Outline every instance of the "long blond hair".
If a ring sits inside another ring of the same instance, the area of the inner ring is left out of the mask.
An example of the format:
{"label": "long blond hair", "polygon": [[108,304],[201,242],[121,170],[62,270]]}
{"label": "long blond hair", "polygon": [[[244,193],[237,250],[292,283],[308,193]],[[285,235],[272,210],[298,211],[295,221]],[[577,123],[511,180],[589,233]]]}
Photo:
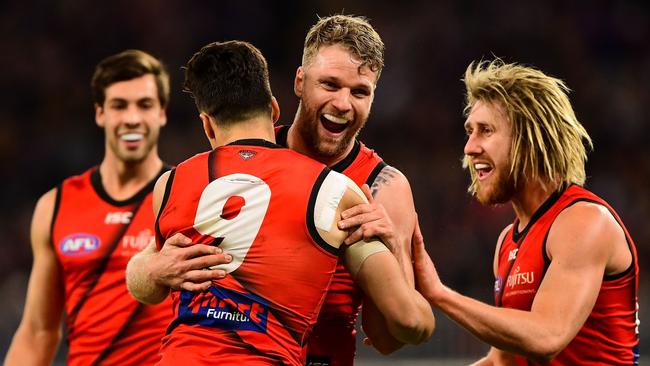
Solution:
{"label": "long blond hair", "polygon": [[[547,75],[536,69],[516,64],[507,64],[498,59],[491,61],[472,62],[467,68],[463,79],[466,89],[466,105],[464,111],[467,116],[474,105],[479,101],[502,105],[512,128],[511,159],[510,173],[514,180],[516,187],[519,180],[524,178],[539,182],[545,187],[561,189],[571,184],[583,185],[586,179],[585,164],[587,157],[587,148],[593,149],[592,140],[583,126],[577,119],[567,94],[570,90],[562,80]],[[472,179],[469,191],[475,194],[477,181],[476,171],[469,161],[469,157],[465,156],[463,163],[464,168],[469,167]]]}

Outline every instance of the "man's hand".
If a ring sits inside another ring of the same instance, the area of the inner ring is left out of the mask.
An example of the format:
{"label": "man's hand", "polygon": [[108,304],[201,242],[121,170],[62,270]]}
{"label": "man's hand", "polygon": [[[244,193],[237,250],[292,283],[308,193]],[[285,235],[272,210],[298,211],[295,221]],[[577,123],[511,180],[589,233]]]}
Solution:
{"label": "man's hand", "polygon": [[345,241],[345,244],[349,245],[357,242],[361,240],[368,241],[377,236],[391,251],[394,251],[393,245],[396,243],[394,226],[383,205],[374,201],[368,185],[364,184],[361,188],[369,202],[360,204],[341,212],[341,219],[338,224],[339,229],[344,230],[357,227],[355,230],[351,231]]}
{"label": "man's hand", "polygon": [[416,218],[416,224],[414,233],[412,238],[414,270],[415,278],[415,285],[417,289],[429,303],[433,304],[439,293],[444,290],[444,286],[441,281],[438,275],[434,265],[429,255],[426,250],[422,234],[420,229],[418,220]]}
{"label": "man's hand", "polygon": [[153,254],[147,263],[147,270],[154,281],[159,284],[175,290],[179,289],[197,292],[208,290],[213,280],[218,280],[226,277],[226,271],[219,269],[208,269],[213,266],[229,263],[232,259],[231,255],[223,253],[222,248],[201,244],[192,244],[190,239],[182,234],[178,233],[166,240],[160,252]]}

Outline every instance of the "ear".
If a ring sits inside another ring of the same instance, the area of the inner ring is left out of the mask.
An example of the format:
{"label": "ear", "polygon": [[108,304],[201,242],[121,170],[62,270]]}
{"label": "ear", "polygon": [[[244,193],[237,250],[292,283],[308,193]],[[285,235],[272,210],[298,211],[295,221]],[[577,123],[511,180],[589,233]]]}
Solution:
{"label": "ear", "polygon": [[280,116],[280,108],[278,103],[275,97],[272,97],[271,106],[271,116],[273,124],[275,124],[278,120]]}
{"label": "ear", "polygon": [[295,93],[297,97],[301,98],[302,97],[302,93],[304,80],[304,74],[303,67],[301,66],[297,68],[294,84],[294,93]]}
{"label": "ear", "polygon": [[103,128],[105,126],[104,117],[104,108],[98,104],[95,103],[95,119],[96,123],[98,126]]}
{"label": "ear", "polygon": [[161,107],[160,116],[160,120],[161,124],[160,125],[161,127],[166,125],[167,122],[166,107]]}
{"label": "ear", "polygon": [[201,112],[199,116],[202,122],[205,135],[209,139],[211,143],[215,138],[215,132],[209,116],[205,113]]}

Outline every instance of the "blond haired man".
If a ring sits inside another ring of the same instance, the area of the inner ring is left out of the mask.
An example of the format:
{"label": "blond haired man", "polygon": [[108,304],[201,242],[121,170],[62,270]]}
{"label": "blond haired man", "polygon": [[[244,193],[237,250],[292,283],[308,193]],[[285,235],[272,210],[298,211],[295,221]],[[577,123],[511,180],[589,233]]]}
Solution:
{"label": "blond haired man", "polygon": [[[276,142],[308,156],[349,177],[358,185],[368,184],[372,193],[371,202],[359,205],[343,213],[343,217],[352,217],[338,228],[352,232],[346,240],[348,244],[378,236],[390,247],[402,270],[405,281],[413,285],[413,274],[410,254],[411,238],[415,225],[415,212],[411,189],[406,177],[396,169],[388,165],[372,150],[355,138],[368,119],[378,80],[384,64],[384,45],[379,35],[364,17],[335,15],[321,19],[309,29],[304,43],[302,64],[298,67],[295,78],[294,90],[300,102],[292,125],[276,128]],[[392,321],[391,316],[380,312],[375,304],[367,299],[344,267],[343,263],[339,263],[314,330],[311,334],[307,348],[307,365],[338,366],[353,366],[356,349],[356,333],[355,326],[360,307],[363,301],[363,327],[373,346],[385,355],[398,349],[404,344],[392,336],[388,326]],[[213,271],[205,271],[201,268],[223,263],[223,257],[216,248],[199,245],[189,246],[192,240],[179,236],[168,239],[159,253],[153,247],[130,263],[130,278],[139,278],[144,275],[157,285],[192,291],[205,290],[219,275]],[[142,299],[152,295],[152,288],[134,287],[131,292]],[[198,257],[190,251],[198,247],[213,254]]]}
{"label": "blond haired man", "polygon": [[457,293],[442,284],[418,232],[414,239],[415,274],[419,289],[429,302],[492,347],[487,356],[475,365],[527,365],[541,363],[555,365],[638,365],[637,297],[639,272],[635,245],[618,215],[604,200],[582,187],[585,181],[586,147],[592,147],[591,138],[576,117],[567,95],[568,89],[564,83],[535,69],[497,60],[470,65],[465,74],[468,113],[465,125],[468,138],[465,148],[464,166],[469,169],[472,181],[469,191],[482,203],[488,205],[511,203],[516,215],[514,223],[506,227],[498,238],[494,260],[495,285],[494,290],[496,306],[490,306]]}

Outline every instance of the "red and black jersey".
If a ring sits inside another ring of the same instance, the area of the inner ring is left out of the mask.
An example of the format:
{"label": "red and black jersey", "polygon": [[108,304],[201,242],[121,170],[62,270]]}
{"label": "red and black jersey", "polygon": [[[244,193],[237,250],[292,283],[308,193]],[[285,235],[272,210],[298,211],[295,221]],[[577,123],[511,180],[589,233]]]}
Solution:
{"label": "red and black jersey", "polygon": [[[154,217],[152,207],[152,193],[155,179],[131,198],[124,201],[113,200],[103,188],[99,169],[95,167],[78,176],[68,178],[58,187],[51,232],[52,243],[61,266],[65,295],[67,338],[69,349],[67,365],[142,365],[155,363],[159,357],[160,341],[172,316],[170,301],[154,306],[145,306],[136,301],[127,291],[125,280],[125,269],[130,258],[148,245],[154,237]],[[170,168],[164,167],[160,174]]]}
{"label": "red and black jersey", "polygon": [[[356,334],[355,325],[363,298],[363,293],[356,285],[341,260],[337,268],[318,319],[308,345],[307,365],[334,366],[344,366],[353,365],[356,351]],[[364,184],[372,186],[377,176],[386,165],[376,152],[355,139],[353,149],[345,158],[330,168],[347,176],[360,186]],[[276,139],[280,145],[287,146],[287,139],[289,126],[277,126],[276,131]]]}
{"label": "red and black jersey", "polygon": [[[572,185],[562,192],[555,193],[538,209],[525,229],[517,233],[518,219],[506,234],[498,255],[498,269],[495,284],[495,298],[497,306],[529,311],[550,262],[546,249],[546,241],[548,233],[556,217],[566,208],[578,202],[592,202],[606,207],[611,213],[625,232],[625,236],[632,256],[632,262],[629,268],[622,273],[611,276],[604,276],[598,297],[591,313],[577,335],[561,353],[549,363],[553,365],[637,365],[639,344],[637,324],[638,278],[639,269],[635,245],[617,213],[602,199],[591,192],[577,185]],[[535,364],[517,355],[518,364],[523,365]]]}
{"label": "red and black jersey", "polygon": [[[204,294],[172,290],[175,318],[163,340],[161,365],[174,365],[180,362],[196,365],[301,365],[304,360],[304,348],[337,264],[339,250],[324,242],[316,231],[314,206],[317,197],[328,192],[323,182],[336,175],[348,182],[346,178],[309,158],[265,140],[240,140],[193,157],[182,163],[170,174],[157,223],[159,245],[178,231],[191,238],[192,242],[217,245],[233,256],[233,262],[220,266],[230,274],[224,279],[215,282]],[[341,196],[347,186],[338,185]]]}

